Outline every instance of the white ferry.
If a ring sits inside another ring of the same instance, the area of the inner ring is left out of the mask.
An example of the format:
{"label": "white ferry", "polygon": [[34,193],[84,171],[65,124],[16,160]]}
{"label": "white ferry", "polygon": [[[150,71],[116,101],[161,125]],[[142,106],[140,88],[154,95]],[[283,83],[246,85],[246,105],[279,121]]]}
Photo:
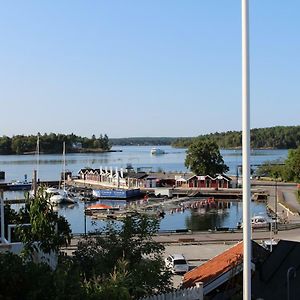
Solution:
{"label": "white ferry", "polygon": [[151,154],[154,155],[158,155],[165,154],[165,151],[161,149],[157,148],[152,148],[151,150]]}

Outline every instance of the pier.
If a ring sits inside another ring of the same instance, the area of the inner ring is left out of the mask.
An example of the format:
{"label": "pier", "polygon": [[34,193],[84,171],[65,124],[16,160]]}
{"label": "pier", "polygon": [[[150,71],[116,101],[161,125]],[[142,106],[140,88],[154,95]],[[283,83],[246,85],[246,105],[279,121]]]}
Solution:
{"label": "pier", "polygon": [[[59,186],[60,181],[56,180],[58,181],[42,181],[38,183],[39,185],[44,186],[49,186],[54,187]],[[11,187],[11,186],[7,185],[10,183],[5,182],[4,183],[0,183],[0,190],[5,191],[14,191]]]}

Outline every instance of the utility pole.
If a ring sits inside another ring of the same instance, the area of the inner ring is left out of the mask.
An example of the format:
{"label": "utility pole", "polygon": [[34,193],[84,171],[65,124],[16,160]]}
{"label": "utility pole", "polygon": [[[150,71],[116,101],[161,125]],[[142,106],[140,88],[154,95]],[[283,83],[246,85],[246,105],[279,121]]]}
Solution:
{"label": "utility pole", "polygon": [[5,239],[5,230],[4,209],[3,191],[4,190],[0,190],[0,197],[1,213],[1,243],[3,243],[4,244],[6,240]]}
{"label": "utility pole", "polygon": [[278,204],[278,197],[277,182],[277,177],[276,175],[275,182],[275,228],[274,233],[277,234],[278,232],[277,215],[278,209],[277,211],[278,207],[277,208]]}

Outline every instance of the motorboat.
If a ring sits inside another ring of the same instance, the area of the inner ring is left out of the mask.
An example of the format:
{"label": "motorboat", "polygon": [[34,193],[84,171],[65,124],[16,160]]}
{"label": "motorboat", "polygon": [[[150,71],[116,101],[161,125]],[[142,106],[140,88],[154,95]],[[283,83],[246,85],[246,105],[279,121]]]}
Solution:
{"label": "motorboat", "polygon": [[85,209],[86,213],[103,212],[115,211],[120,209],[120,206],[114,206],[103,204],[98,203],[98,204],[91,205],[89,206]]}
{"label": "motorboat", "polygon": [[157,148],[152,148],[150,152],[151,152],[152,155],[158,155],[165,154],[165,151],[163,149]]}

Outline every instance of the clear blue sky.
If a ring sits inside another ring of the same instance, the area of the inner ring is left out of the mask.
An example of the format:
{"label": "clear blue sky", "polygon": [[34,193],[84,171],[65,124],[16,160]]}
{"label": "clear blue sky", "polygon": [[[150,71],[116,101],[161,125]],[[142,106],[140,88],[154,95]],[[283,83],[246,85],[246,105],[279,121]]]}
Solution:
{"label": "clear blue sky", "polygon": [[[111,137],[146,136],[192,136],[210,132],[241,129],[241,0],[181,0],[91,1],[62,0],[40,1],[0,1],[0,96],[1,102],[0,135],[31,134],[49,132],[73,133],[88,136],[94,134],[106,133]],[[267,127],[277,125],[300,125],[300,33],[300,0],[250,0],[251,46],[251,127]]]}

